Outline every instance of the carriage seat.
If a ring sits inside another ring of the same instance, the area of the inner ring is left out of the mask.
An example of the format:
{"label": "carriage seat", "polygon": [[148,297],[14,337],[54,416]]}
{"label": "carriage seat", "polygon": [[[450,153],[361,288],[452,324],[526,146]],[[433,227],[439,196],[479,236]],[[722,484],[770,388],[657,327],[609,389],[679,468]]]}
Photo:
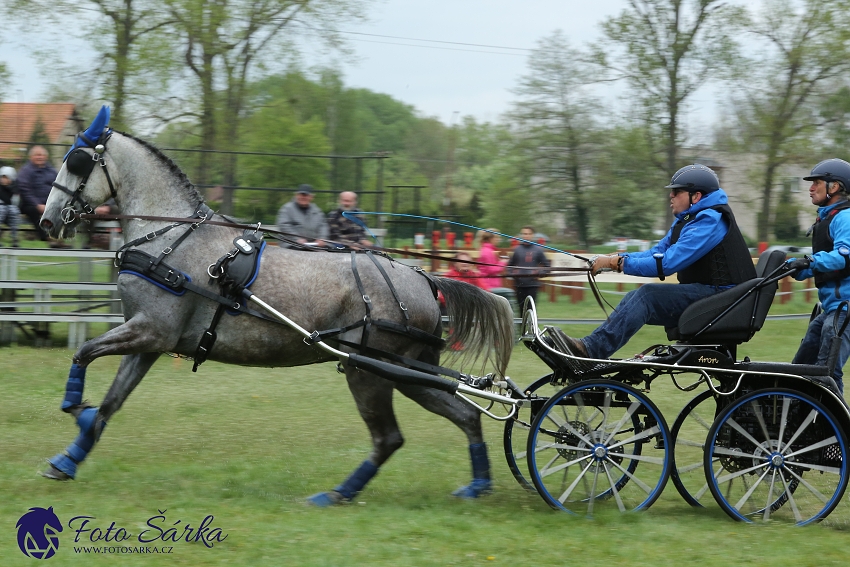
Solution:
{"label": "carriage seat", "polygon": [[765,278],[785,262],[786,254],[782,251],[776,250],[761,254],[756,267],[757,277],[718,294],[698,300],[685,309],[679,319],[677,327],[666,329],[668,339],[684,343],[691,342],[725,344],[740,344],[749,340],[762,328],[778,286],[777,281],[764,285]]}

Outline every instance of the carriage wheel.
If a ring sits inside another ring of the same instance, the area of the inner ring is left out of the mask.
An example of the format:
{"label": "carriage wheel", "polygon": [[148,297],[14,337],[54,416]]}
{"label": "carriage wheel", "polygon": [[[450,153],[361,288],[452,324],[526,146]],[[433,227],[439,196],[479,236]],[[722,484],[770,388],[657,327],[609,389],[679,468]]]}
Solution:
{"label": "carriage wheel", "polygon": [[530,476],[539,493],[551,507],[577,513],[593,514],[596,509],[614,507],[621,511],[646,509],[660,496],[669,475],[671,458],[665,447],[670,447],[670,432],[658,408],[647,398],[635,389],[621,383],[607,380],[591,380],[564,388],[546,403],[533,422],[528,440],[527,457]]}
{"label": "carriage wheel", "polygon": [[[508,465],[512,473],[521,486],[534,492],[534,486],[528,475],[528,469],[526,459],[528,434],[531,429],[531,424],[533,419],[531,407],[527,405],[519,409],[514,418],[506,421],[503,438],[505,454]],[[534,396],[547,399],[557,393],[563,387],[550,385],[553,375],[549,374],[537,380],[523,390],[529,397]]]}
{"label": "carriage wheel", "polygon": [[717,414],[717,405],[710,389],[695,396],[681,411],[670,430],[674,448],[672,458],[671,479],[676,489],[685,501],[694,507],[703,507],[702,501],[706,497],[710,499],[709,487],[704,472],[704,455],[705,439]]}
{"label": "carriage wheel", "polygon": [[704,459],[704,471],[714,498],[725,512],[735,519],[744,521],[773,520],[802,525],[825,518],[839,502],[848,482],[846,436],[828,409],[820,402],[801,392],[777,388],[753,392],[735,401],[720,414],[708,434]]}

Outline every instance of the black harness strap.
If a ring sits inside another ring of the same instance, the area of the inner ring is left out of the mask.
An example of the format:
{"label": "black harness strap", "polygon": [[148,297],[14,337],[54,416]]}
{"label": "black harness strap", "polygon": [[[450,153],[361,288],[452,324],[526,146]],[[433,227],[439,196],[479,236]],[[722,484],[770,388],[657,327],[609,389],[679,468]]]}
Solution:
{"label": "black harness strap", "polygon": [[217,338],[217,334],[215,330],[220,320],[226,309],[225,304],[220,304],[217,308],[209,328],[203,334],[200,340],[194,357],[194,361],[192,371],[196,372],[198,367],[205,361]]}
{"label": "black harness strap", "polygon": [[407,308],[403,301],[401,301],[396,290],[391,281],[387,273],[371,251],[367,251],[366,254],[375,265],[385,280],[394,298],[398,304],[407,322],[410,319]]}
{"label": "black harness strap", "polygon": [[356,266],[356,251],[351,251],[351,262],[352,270],[359,293],[360,293],[365,304],[366,314],[363,320],[365,326],[362,334],[361,343],[365,346],[368,341],[368,335],[371,328],[372,321],[371,314],[371,298],[366,293],[363,284]]}

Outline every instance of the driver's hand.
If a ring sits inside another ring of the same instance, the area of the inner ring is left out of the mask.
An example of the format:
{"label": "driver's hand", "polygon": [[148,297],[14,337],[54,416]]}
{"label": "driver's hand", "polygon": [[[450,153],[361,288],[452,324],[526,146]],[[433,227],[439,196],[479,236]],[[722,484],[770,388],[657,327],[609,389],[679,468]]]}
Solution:
{"label": "driver's hand", "polygon": [[602,270],[607,269],[617,271],[619,260],[619,255],[602,255],[595,258],[591,267],[591,271],[594,276],[599,274]]}

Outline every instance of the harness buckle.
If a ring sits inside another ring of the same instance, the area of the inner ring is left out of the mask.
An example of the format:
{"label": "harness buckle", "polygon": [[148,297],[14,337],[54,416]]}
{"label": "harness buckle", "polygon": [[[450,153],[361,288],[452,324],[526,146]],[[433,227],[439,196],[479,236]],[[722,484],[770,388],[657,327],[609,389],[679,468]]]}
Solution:
{"label": "harness buckle", "polygon": [[399,305],[403,312],[408,310],[404,302],[400,300]]}
{"label": "harness buckle", "polygon": [[157,235],[155,231],[153,232],[151,232],[145,235],[145,239],[148,241],[153,240]]}
{"label": "harness buckle", "polygon": [[173,248],[169,246],[162,251],[162,254],[167,255],[173,252]]}
{"label": "harness buckle", "polygon": [[362,297],[364,302],[368,304],[371,304],[372,302],[369,296],[370,295],[364,294]]}
{"label": "harness buckle", "polygon": [[218,263],[213,263],[208,266],[207,272],[210,278],[213,279],[217,279],[219,278],[221,274],[215,275],[213,275],[211,271],[217,264]]}

